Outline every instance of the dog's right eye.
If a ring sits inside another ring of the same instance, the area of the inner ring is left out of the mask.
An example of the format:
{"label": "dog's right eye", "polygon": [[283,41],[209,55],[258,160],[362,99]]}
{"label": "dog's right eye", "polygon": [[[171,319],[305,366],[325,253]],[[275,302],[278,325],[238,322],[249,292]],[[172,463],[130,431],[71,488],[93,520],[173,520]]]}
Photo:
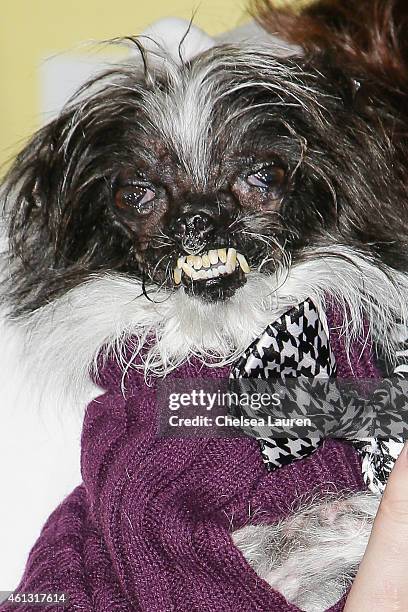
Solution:
{"label": "dog's right eye", "polygon": [[247,175],[247,183],[251,186],[263,189],[269,189],[279,187],[284,183],[286,175],[284,168],[274,164],[270,164],[270,165],[263,167],[255,172]]}
{"label": "dog's right eye", "polygon": [[118,189],[115,194],[114,200],[117,208],[122,210],[133,211],[139,214],[144,215],[150,213],[153,207],[153,204],[156,194],[154,190],[147,186],[141,185],[130,185]]}

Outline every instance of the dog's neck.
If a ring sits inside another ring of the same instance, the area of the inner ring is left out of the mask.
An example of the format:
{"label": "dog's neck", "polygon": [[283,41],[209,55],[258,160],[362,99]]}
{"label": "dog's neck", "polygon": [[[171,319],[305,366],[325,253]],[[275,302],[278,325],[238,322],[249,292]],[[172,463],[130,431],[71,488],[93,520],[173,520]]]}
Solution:
{"label": "dog's neck", "polygon": [[[368,321],[368,332],[387,354],[394,355],[398,343],[397,322],[406,337],[408,314],[408,276],[381,268],[375,263],[346,247],[308,250],[303,261],[273,275],[250,273],[246,284],[226,303],[209,303],[187,296],[182,289],[172,293],[151,289],[148,300],[143,294],[140,282],[125,276],[107,275],[90,280],[52,303],[27,316],[12,323],[13,334],[19,333],[19,362],[25,371],[25,377],[35,381],[36,387],[54,396],[54,403],[61,403],[61,398],[71,397],[75,403],[90,395],[90,370],[97,368],[98,355],[114,353],[123,365],[124,379],[140,350],[149,340],[143,364],[146,376],[154,375],[163,376],[193,355],[212,367],[233,363],[265,327],[291,306],[310,297],[320,310],[325,308],[327,298],[334,299],[344,310],[344,332],[349,341],[364,334],[364,321]],[[133,356],[129,360],[129,345]]]}

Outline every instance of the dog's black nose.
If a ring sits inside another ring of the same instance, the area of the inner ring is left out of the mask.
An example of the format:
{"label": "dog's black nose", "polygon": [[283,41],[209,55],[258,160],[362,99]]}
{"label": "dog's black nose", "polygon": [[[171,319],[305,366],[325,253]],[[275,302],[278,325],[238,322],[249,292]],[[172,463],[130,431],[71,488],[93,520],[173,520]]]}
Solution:
{"label": "dog's black nose", "polygon": [[214,220],[212,216],[205,211],[195,211],[179,216],[173,224],[173,235],[185,251],[192,254],[197,253],[208,243],[214,230]]}

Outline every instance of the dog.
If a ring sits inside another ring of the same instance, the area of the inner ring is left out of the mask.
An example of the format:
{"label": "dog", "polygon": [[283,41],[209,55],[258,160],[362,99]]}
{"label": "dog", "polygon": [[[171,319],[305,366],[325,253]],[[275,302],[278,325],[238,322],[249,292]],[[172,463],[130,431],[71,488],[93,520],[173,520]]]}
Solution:
{"label": "dog", "polygon": [[[88,373],[97,369],[100,352],[114,352],[121,358],[128,338],[137,338],[134,357],[152,336],[144,360],[145,376],[164,376],[193,355],[214,367],[233,363],[279,312],[310,297],[321,306],[328,294],[342,306],[345,317],[344,332],[350,340],[368,333],[391,365],[406,335],[408,315],[407,68],[408,53],[403,30],[408,12],[400,0],[329,1],[322,0],[299,14],[275,10],[266,2],[259,2],[253,11],[262,28],[286,41],[287,54],[275,54],[266,40],[217,44],[189,58],[169,55],[142,38],[130,39],[141,59],[113,68],[86,84],[53,121],[38,131],[16,159],[1,188],[7,237],[3,261],[4,278],[2,300],[7,326],[23,347],[20,368],[50,402],[81,404],[97,393]],[[318,499],[278,525],[250,525],[233,533],[233,540],[258,574],[304,610],[325,610],[342,596],[357,570],[366,545],[379,499],[368,492],[342,499]],[[299,535],[302,523],[309,528]]]}

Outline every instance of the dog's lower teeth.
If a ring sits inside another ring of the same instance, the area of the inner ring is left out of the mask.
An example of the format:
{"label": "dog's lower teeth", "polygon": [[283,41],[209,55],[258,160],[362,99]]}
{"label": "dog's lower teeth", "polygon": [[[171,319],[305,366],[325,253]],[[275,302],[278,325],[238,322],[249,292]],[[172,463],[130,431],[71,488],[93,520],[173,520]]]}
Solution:
{"label": "dog's lower teeth", "polygon": [[202,270],[198,271],[193,271],[193,275],[192,276],[193,280],[204,280],[206,277],[206,272]]}
{"label": "dog's lower teeth", "polygon": [[183,272],[194,281],[205,280],[222,276],[226,276],[233,273],[239,266],[246,275],[250,272],[250,268],[244,256],[238,252],[232,247],[228,249],[223,248],[216,250],[211,250],[199,256],[191,255],[178,257],[177,265],[174,271],[174,281],[177,286],[181,283]]}

